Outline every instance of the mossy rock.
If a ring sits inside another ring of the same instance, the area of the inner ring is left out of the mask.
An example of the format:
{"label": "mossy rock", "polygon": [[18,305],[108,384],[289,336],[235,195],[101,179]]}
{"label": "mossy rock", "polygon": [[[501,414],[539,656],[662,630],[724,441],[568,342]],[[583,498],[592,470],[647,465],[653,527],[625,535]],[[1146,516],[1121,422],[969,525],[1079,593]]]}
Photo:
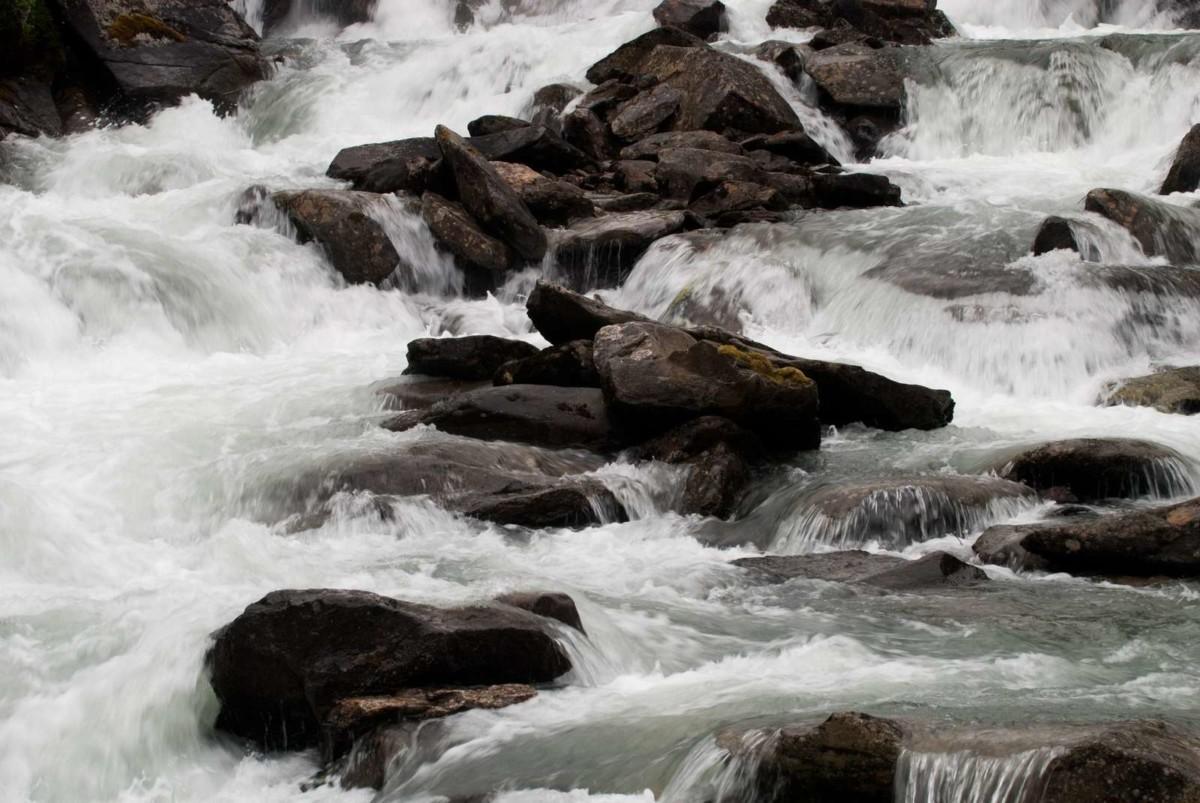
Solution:
{"label": "mossy rock", "polygon": [[56,22],[47,5],[45,0],[0,0],[0,74],[27,74],[38,69],[52,71],[58,68],[64,61],[63,49]]}
{"label": "mossy rock", "polygon": [[801,386],[807,386],[813,384],[811,379],[798,369],[793,367],[778,367],[766,356],[760,353],[748,351],[729,344],[718,346],[718,351],[721,355],[733,359],[739,366],[748,369],[773,382],[790,385]]}
{"label": "mossy rock", "polygon": [[106,28],[108,37],[126,47],[137,45],[140,37],[145,36],[152,39],[185,42],[187,37],[182,33],[152,15],[137,12],[118,15]]}

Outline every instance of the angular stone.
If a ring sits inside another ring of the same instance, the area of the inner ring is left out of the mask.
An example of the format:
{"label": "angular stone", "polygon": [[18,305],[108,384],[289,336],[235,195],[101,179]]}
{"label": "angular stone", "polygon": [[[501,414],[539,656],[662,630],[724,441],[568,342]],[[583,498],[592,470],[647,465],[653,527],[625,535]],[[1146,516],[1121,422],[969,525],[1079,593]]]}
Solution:
{"label": "angular stone", "polygon": [[1167,176],[1159,192],[1163,195],[1179,192],[1193,192],[1200,187],[1200,124],[1192,127],[1181,142]]}
{"label": "angular stone", "polygon": [[904,108],[906,96],[904,83],[905,73],[896,54],[889,49],[876,50],[862,44],[848,44],[820,51],[808,57],[805,63],[805,70],[817,85],[834,103],[842,106],[861,107],[898,111]]}
{"label": "angular stone", "polygon": [[1180,454],[1167,447],[1144,441],[1114,438],[1082,438],[1051,442],[1021,452],[995,466],[1001,475],[1043,491],[1056,490],[1060,501],[1092,502],[1115,498],[1134,498],[1147,495],[1167,497],[1191,491],[1186,462]]}
{"label": "angular stone", "polygon": [[714,131],[671,131],[653,134],[623,148],[619,157],[624,160],[644,160],[657,161],[661,152],[681,148],[694,149],[744,155],[742,146],[715,132]]}
{"label": "angular stone", "polygon": [[506,362],[494,373],[494,383],[498,386],[517,384],[552,385],[566,387],[600,387],[600,380],[593,363],[591,340],[576,340],[545,349],[531,356]]}
{"label": "angular stone", "polygon": [[637,321],[650,321],[646,317],[633,312],[614,309],[597,300],[581,295],[560,285],[539,280],[526,303],[527,312],[532,323],[542,336],[552,344],[559,345],[577,340],[592,341],[599,330],[608,325]]}
{"label": "angular stone", "polygon": [[643,64],[657,46],[666,45],[680,47],[706,47],[702,39],[677,28],[661,27],[652,30],[624,44],[615,51],[589,68],[586,74],[587,80],[598,85],[616,79],[625,82],[633,82],[643,74]]}
{"label": "angular stone", "polygon": [[725,5],[719,0],[663,0],[653,11],[654,18],[660,26],[678,28],[702,39],[709,39],[726,30],[728,25],[725,13]]}
{"label": "angular stone", "polygon": [[1147,197],[1120,190],[1096,189],[1089,192],[1085,201],[1085,210],[1099,214],[1129,231],[1147,256],[1164,256],[1171,264],[1184,265],[1196,264],[1200,258],[1195,245],[1200,238],[1200,210],[1160,202]]}
{"label": "angular stone", "polygon": [[793,131],[786,131],[771,135],[754,137],[741,144],[749,151],[764,150],[784,157],[792,162],[803,165],[840,165],[839,161],[831,155],[828,151],[801,128]]}
{"label": "angular stone", "polygon": [[411,341],[408,346],[408,366],[404,373],[468,380],[486,380],[491,378],[499,367],[510,361],[530,357],[539,353],[537,347],[525,342],[486,335],[449,338],[423,338]]}
{"label": "angular stone", "polygon": [[768,183],[767,173],[753,159],[735,154],[680,148],[661,151],[655,175],[665,196],[686,201],[692,201],[699,189],[702,193],[726,180],[763,184]]}
{"label": "angular stone", "polygon": [[315,241],[321,246],[335,269],[351,284],[363,283],[380,284],[400,268],[405,275],[411,275],[411,267],[404,264],[383,227],[373,215],[382,201],[379,196],[371,193],[340,190],[306,190],[273,193],[272,198],[277,207],[284,212],[295,227],[302,241]]}
{"label": "angular stone", "polygon": [[574,185],[565,181],[549,179],[525,165],[493,161],[493,166],[501,176],[514,190],[538,220],[545,225],[562,226],[578,218],[594,216],[595,208],[584,192]]}
{"label": "angular stone", "polygon": [[750,570],[770,582],[783,582],[799,578],[863,584],[891,590],[904,591],[975,585],[988,580],[986,573],[946,552],[934,552],[913,560],[855,550],[804,555],[745,558],[732,561],[735,565]]}
{"label": "angular stone", "polygon": [[661,84],[641,93],[621,106],[609,121],[612,133],[619,138],[628,141],[635,141],[657,132],[672,119],[679,109],[683,96],[679,91],[669,86]]}
{"label": "angular stone", "polygon": [[816,173],[811,178],[813,190],[817,205],[822,208],[867,208],[885,206],[902,206],[901,197],[901,189],[884,176],[861,173],[837,174],[828,174]]}
{"label": "angular stone", "polygon": [[436,240],[444,246],[464,265],[476,268],[498,276],[503,276],[514,264],[513,254],[504,243],[484,232],[460,204],[452,202],[433,192],[427,192],[422,196],[421,215]]}
{"label": "angular stone", "polygon": [[557,174],[593,167],[593,161],[588,155],[545,126],[537,125],[529,125],[522,127],[512,128],[481,136],[473,136],[468,143],[490,160],[524,164],[536,170],[543,170]]}
{"label": "angular stone", "polygon": [[328,177],[351,182],[353,189],[379,193],[404,192],[419,196],[427,190],[444,191],[444,185],[452,185],[443,171],[442,155],[435,140],[429,136],[388,142],[363,145],[342,149],[325,172]]}
{"label": "angular stone", "polygon": [[496,602],[513,606],[547,618],[556,620],[582,633],[586,633],[575,601],[567,594],[560,592],[510,592],[496,598]]}
{"label": "angular stone", "polygon": [[484,115],[468,123],[468,132],[472,138],[518,129],[530,127],[530,122],[522,119],[499,115]]}
{"label": "angular stone", "polygon": [[1057,216],[1049,216],[1043,222],[1039,228],[1031,248],[1033,255],[1038,256],[1054,250],[1081,251],[1070,223],[1067,219]]}
{"label": "angular stone", "polygon": [[653,243],[664,237],[694,227],[694,219],[687,212],[668,210],[649,210],[629,213],[612,213],[577,221],[559,233],[554,244],[554,256],[560,270],[578,287],[618,287],[628,276],[637,262]]}

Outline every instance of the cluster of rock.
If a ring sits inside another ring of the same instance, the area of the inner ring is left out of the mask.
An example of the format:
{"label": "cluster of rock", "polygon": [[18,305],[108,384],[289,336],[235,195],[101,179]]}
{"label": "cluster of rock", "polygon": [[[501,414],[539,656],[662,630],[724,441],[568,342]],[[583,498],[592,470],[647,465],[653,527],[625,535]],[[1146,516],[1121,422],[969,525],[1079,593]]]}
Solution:
{"label": "cluster of rock", "polygon": [[573,600],[561,593],[513,593],[482,606],[446,609],[400,601],[365,591],[321,590],[278,590],[257,601],[216,634],[206,659],[212,686],[221,705],[215,727],[271,751],[319,747],[327,767],[351,765],[347,778],[361,785],[380,785],[388,756],[379,752],[376,745],[407,724],[450,715],[474,708],[497,708],[526,701],[572,669],[557,625],[584,630]]}

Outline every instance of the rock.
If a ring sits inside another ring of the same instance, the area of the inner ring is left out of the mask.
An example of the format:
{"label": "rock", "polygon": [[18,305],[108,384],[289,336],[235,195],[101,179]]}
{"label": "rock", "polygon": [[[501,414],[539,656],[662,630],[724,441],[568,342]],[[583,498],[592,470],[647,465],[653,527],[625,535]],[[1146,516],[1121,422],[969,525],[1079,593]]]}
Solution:
{"label": "rock", "polygon": [[1107,405],[1126,405],[1151,407],[1166,413],[1193,415],[1200,413],[1200,365],[1162,370],[1149,375],[1127,379],[1110,388],[1104,400]]}
{"label": "rock", "polygon": [[1182,140],[1167,176],[1159,192],[1163,195],[1179,192],[1192,192],[1200,188],[1200,124],[1192,127]]}
{"label": "rock", "polygon": [[426,191],[421,198],[421,215],[436,240],[452,253],[462,265],[482,270],[496,277],[502,277],[514,264],[513,254],[504,243],[484,232],[460,204],[454,203],[435,193]]}
{"label": "rock", "polygon": [[820,416],[823,424],[835,426],[857,423],[889,431],[901,431],[907,429],[931,430],[947,426],[953,420],[954,402],[949,391],[900,383],[853,365],[805,359],[782,354],[763,345],[712,327],[697,327],[688,331],[698,338],[731,345],[753,352],[760,352],[780,364],[795,367],[817,383],[820,397]]}
{"label": "rock", "polygon": [[654,18],[660,26],[681,29],[701,39],[709,39],[728,29],[728,22],[726,18],[724,4],[718,0],[663,0],[653,11]]}
{"label": "rock", "polygon": [[900,188],[893,184],[884,176],[861,173],[839,174],[825,174],[817,173],[812,176],[811,181],[817,205],[823,208],[864,208],[884,206],[902,206]]}
{"label": "rock", "polygon": [[1172,449],[1148,442],[1130,439],[1093,439],[1085,438],[1051,442],[1019,453],[995,466],[1001,476],[1024,483],[1040,491],[1065,490],[1070,498],[1059,501],[1095,502],[1115,498],[1134,498],[1144,496],[1168,497],[1191,491],[1185,459]]}
{"label": "rock", "polygon": [[563,83],[556,83],[542,87],[535,92],[532,99],[532,107],[534,114],[543,109],[548,109],[557,114],[561,114],[572,101],[584,92],[574,85]]}
{"label": "rock", "polygon": [[63,134],[63,122],[56,107],[49,82],[32,76],[17,76],[0,80],[0,139],[10,133],[33,137],[42,135],[57,136]]}
{"label": "rock", "polygon": [[679,131],[706,130],[740,135],[762,133],[769,134],[801,127],[795,112],[757,67],[736,57],[708,47],[660,46],[640,65],[640,69],[654,80],[681,93],[680,106],[672,127]]}
{"label": "rock", "polygon": [[543,170],[556,174],[593,167],[593,159],[550,129],[540,125],[527,125],[471,138],[469,144],[490,160],[520,163],[537,170]]}
{"label": "rock", "polygon": [[682,330],[661,324],[633,322],[608,326],[598,332],[594,342],[594,360],[611,411],[631,428],[662,428],[702,415],[720,415],[770,438],[770,442],[784,448],[816,448],[821,438],[817,420],[817,392],[815,384],[798,370],[778,367],[767,358],[732,347],[698,341]]}
{"label": "rock", "polygon": [[468,132],[471,137],[479,137],[502,132],[530,127],[530,122],[516,118],[499,115],[484,115],[468,123]]}
{"label": "rock", "polygon": [[341,150],[325,172],[328,177],[351,182],[352,189],[380,193],[404,192],[419,196],[427,190],[442,192],[452,184],[444,173],[441,152],[433,138],[424,137],[356,146]]}
{"label": "rock", "polygon": [[636,321],[650,321],[637,313],[614,309],[597,300],[586,297],[556,284],[539,280],[526,303],[528,315],[535,328],[552,344],[559,345],[576,340],[593,340],[597,332],[605,326]]}
{"label": "rock", "polygon": [[464,380],[426,377],[419,375],[408,375],[402,379],[381,382],[374,386],[376,394],[383,397],[385,410],[398,410],[426,409],[438,401],[459,393],[484,387],[491,383],[475,380]]}
{"label": "rock", "polygon": [[654,460],[677,464],[686,463],[717,446],[727,446],[744,455],[751,461],[760,460],[765,451],[762,443],[756,435],[726,418],[715,416],[703,416],[687,422],[640,445],[630,452],[634,460]]}
{"label": "rock", "polygon": [[602,120],[608,120],[617,108],[635,97],[639,91],[635,85],[618,79],[611,79],[605,81],[583,95],[577,106],[578,109],[589,111]]}
{"label": "rock", "polygon": [[563,118],[563,138],[598,163],[612,158],[614,150],[607,127],[595,112],[586,108],[576,108]]}
{"label": "rock", "polygon": [[622,440],[608,418],[607,405],[600,390],[593,388],[567,388],[544,385],[510,385],[465,392],[432,406],[420,421],[448,433],[486,440],[503,440],[555,448],[577,448],[606,451],[619,447]]}
{"label": "rock", "polygon": [[319,742],[322,724],[341,699],[393,695],[415,688],[549,682],[570,670],[570,661],[539,617],[507,606],[441,609],[401,601],[362,591],[320,590],[275,590],[254,604],[216,634],[206,659],[214,690],[221,705],[216,728],[252,740],[265,749],[301,749]]}
{"label": "rock", "polygon": [[614,287],[623,283],[639,259],[654,242],[664,237],[694,227],[693,218],[684,212],[669,210],[647,210],[627,213],[611,213],[579,220],[557,234],[554,246],[554,256],[560,270],[578,287]]}
{"label": "rock", "polygon": [[723,181],[690,204],[689,208],[698,214],[720,220],[722,215],[733,212],[744,212],[752,210],[785,210],[788,206],[787,200],[773,188],[752,182],[736,181]]}
{"label": "rock", "polygon": [[720,152],[741,155],[745,155],[742,146],[729,140],[720,134],[710,131],[669,131],[651,135],[623,148],[620,153],[620,158],[624,160],[642,160],[657,161],[661,152],[681,148]]}
{"label": "rock", "polygon": [[1086,575],[1200,577],[1200,498],[1185,502],[1165,507],[1082,519],[1068,518],[1049,523],[1026,525],[979,538],[975,550],[982,560],[1027,569],[1040,569]]}
{"label": "rock", "polygon": [[321,246],[334,268],[350,284],[368,283],[378,285],[398,271],[405,278],[411,276],[412,267],[404,264],[376,215],[380,214],[379,205],[385,202],[380,196],[370,193],[341,190],[304,190],[273,193],[272,200],[294,225],[302,242],[315,241]]}
{"label": "rock", "polygon": [[598,86],[614,79],[624,82],[633,82],[643,74],[643,63],[658,46],[667,46],[693,48],[706,47],[702,39],[677,28],[669,27],[661,27],[652,30],[622,45],[615,51],[589,68],[586,74],[587,80]]}
{"label": "rock", "polygon": [[1163,256],[1172,264],[1196,264],[1199,258],[1195,244],[1200,237],[1200,211],[1156,201],[1144,196],[1119,190],[1096,189],[1089,192],[1085,201],[1085,210],[1099,214],[1129,231],[1148,257]]}
{"label": "rock", "polygon": [[512,592],[497,597],[496,602],[513,606],[547,618],[553,619],[586,635],[575,601],[569,595],[559,592]]}
{"label": "rock", "polygon": [[609,121],[612,134],[625,141],[635,141],[657,132],[672,120],[679,109],[684,96],[677,90],[664,84],[660,84],[639,94],[621,106]]}
{"label": "rock", "polygon": [[884,42],[908,45],[925,45],[936,39],[955,35],[955,30],[943,13],[937,10],[935,4],[925,4],[917,0],[839,0],[833,3],[826,0],[778,0],[768,12],[767,21],[773,27],[819,27],[853,31],[865,38],[875,38]]}
{"label": "rock", "polygon": [[468,380],[489,380],[503,364],[538,354],[538,348],[526,342],[485,335],[451,338],[423,338],[411,341],[408,346],[408,366],[404,373]]}
{"label": "rock", "polygon": [[659,205],[661,200],[656,192],[638,192],[634,193],[606,194],[594,193],[589,196],[598,211],[617,213],[635,211],[642,211]]}
{"label": "rock", "polygon": [[640,460],[656,460],[669,463],[689,465],[690,469],[684,485],[679,513],[728,518],[735,512],[750,479],[750,465],[762,459],[766,451],[757,436],[727,419],[715,416],[704,416],[683,424],[631,450],[631,457]]}
{"label": "rock", "polygon": [[793,131],[786,131],[767,136],[760,135],[743,142],[742,146],[749,151],[764,150],[784,157],[791,162],[803,165],[840,165],[839,161],[835,158],[806,132],[801,128]]}
{"label": "rock", "polygon": [[566,387],[600,387],[599,377],[595,370],[592,357],[592,344],[590,340],[575,340],[556,346],[552,346],[533,355],[505,363],[494,373],[494,382],[497,386],[517,384],[550,385]]}
{"label": "rock", "polygon": [[856,550],[815,554],[745,558],[733,561],[734,565],[750,570],[770,582],[782,582],[799,578],[862,584],[892,590],[902,591],[975,585],[988,580],[986,573],[948,553],[939,551],[925,555],[915,560]]}
{"label": "rock", "polygon": [[750,467],[743,456],[724,444],[719,444],[693,459],[683,490],[680,514],[728,519],[735,513],[750,479]]}
{"label": "rock", "polygon": [[548,179],[525,165],[493,161],[492,165],[503,179],[513,188],[521,199],[539,221],[546,225],[561,226],[581,217],[592,217],[595,213],[595,208],[584,192],[577,187],[564,181]]}
{"label": "rock", "polygon": [[532,262],[539,262],[547,251],[546,235],[520,198],[481,154],[448,128],[440,125],[436,131],[436,139],[457,186],[461,202],[483,229],[505,242],[521,257]]}
{"label": "rock", "polygon": [[656,163],[651,161],[622,159],[614,164],[616,186],[628,193],[657,193],[658,185],[655,175]]}
{"label": "rock", "polygon": [[655,175],[663,193],[666,197],[689,201],[725,181],[737,181],[765,185],[769,180],[765,171],[749,157],[735,154],[684,148],[661,151]]}
{"label": "rock", "polygon": [[416,688],[385,696],[351,697],[340,700],[330,710],[323,723],[321,745],[322,762],[329,764],[349,752],[357,740],[379,728],[398,723],[442,718],[473,709],[494,710],[530,700],[537,695],[536,688],[527,684],[500,684],[478,688]]}
{"label": "rock", "polygon": [[225,0],[142,0],[134,6],[117,0],[58,0],[63,23],[76,46],[106,71],[119,101],[132,104],[144,110],[194,94],[209,100],[222,112],[233,112],[243,88],[270,75],[269,65],[259,54],[259,38]]}
{"label": "rock", "polygon": [[789,42],[777,40],[770,40],[760,44],[754,53],[756,57],[773,65],[779,69],[794,83],[800,83],[804,74],[803,65],[808,55],[813,51],[809,45],[799,45]]}
{"label": "rock", "polygon": [[1059,216],[1049,216],[1043,222],[1039,228],[1031,248],[1033,255],[1041,255],[1054,250],[1068,250],[1077,252],[1081,251],[1069,221]]}
{"label": "rock", "polygon": [[832,103],[840,106],[886,110],[897,113],[904,108],[906,96],[904,84],[905,72],[899,57],[892,49],[877,50],[861,44],[851,43],[816,52],[805,60],[805,70]]}
{"label": "rock", "polygon": [[627,520],[626,512],[613,493],[599,483],[592,481],[571,481],[547,485],[536,484],[527,486],[514,483],[497,493],[467,494],[455,500],[452,508],[470,517],[499,524],[524,527],[532,529],[557,528],[577,529],[610,522],[622,522]]}
{"label": "rock", "polygon": [[286,23],[295,10],[305,14],[318,16],[333,20],[342,28],[353,24],[369,22],[373,17],[378,0],[337,0],[314,3],[300,0],[298,9],[295,0],[264,0],[262,11],[264,36],[269,35]]}

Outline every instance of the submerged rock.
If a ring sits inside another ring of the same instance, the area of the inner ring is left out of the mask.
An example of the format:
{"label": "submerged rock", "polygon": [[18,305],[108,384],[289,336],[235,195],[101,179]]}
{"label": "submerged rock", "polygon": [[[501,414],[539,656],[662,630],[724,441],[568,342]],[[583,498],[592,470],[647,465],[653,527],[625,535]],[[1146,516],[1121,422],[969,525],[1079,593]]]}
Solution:
{"label": "submerged rock", "polygon": [[523,341],[513,340],[487,335],[450,338],[422,338],[410,342],[408,346],[406,374],[421,374],[430,376],[469,380],[490,380],[502,365],[510,361],[530,357],[539,353],[537,347]]}
{"label": "submerged rock", "polygon": [[1194,125],[1182,140],[1176,153],[1171,167],[1160,190],[1160,194],[1166,195],[1178,192],[1192,192],[1200,188],[1200,125]]}
{"label": "submerged rock", "polygon": [[1188,415],[1200,414],[1200,366],[1165,369],[1149,375],[1127,379],[1110,387],[1103,400],[1106,405],[1126,405],[1151,407],[1165,413]]}
{"label": "submerged rock", "polygon": [[1082,252],[1070,223],[1067,219],[1057,216],[1049,216],[1043,221],[1036,234],[1031,250],[1035,256],[1044,254],[1054,250],[1067,250],[1077,252]]}
{"label": "submerged rock", "polygon": [[395,695],[419,688],[550,682],[570,670],[571,663],[540,617],[505,606],[441,609],[397,600],[362,591],[320,590],[275,591],[255,603],[217,633],[206,659],[213,688],[221,705],[216,728],[252,740],[265,749],[299,749],[319,743],[323,725],[338,703],[349,698]]}
{"label": "submerged rock", "polygon": [[1113,498],[1134,498],[1147,495],[1167,497],[1191,490],[1185,459],[1172,449],[1145,441],[1115,439],[1072,439],[1048,443],[1017,454],[996,466],[1001,475],[1044,492],[1054,492],[1059,501],[1095,502]]}
{"label": "submerged rock", "polygon": [[339,190],[276,191],[272,198],[277,207],[284,212],[295,227],[302,241],[315,241],[321,246],[335,269],[351,284],[363,283],[380,284],[399,269],[406,276],[411,275],[411,267],[404,264],[377,217],[385,213],[382,208],[383,200],[373,193]]}
{"label": "submerged rock", "polygon": [[857,583],[892,590],[913,590],[971,585],[987,581],[986,573],[946,552],[935,552],[913,560],[855,550],[817,554],[744,558],[733,561],[734,565],[747,569],[771,582],[783,582],[798,578]]}
{"label": "submerged rock", "polygon": [[496,602],[513,606],[559,622],[580,632],[585,633],[581,618],[574,600],[567,594],[560,592],[512,592],[497,597]]}
{"label": "submerged rock", "polygon": [[1196,246],[1200,238],[1200,210],[1173,205],[1122,190],[1096,189],[1089,192],[1085,201],[1085,210],[1102,215],[1128,231],[1147,256],[1163,256],[1173,264],[1193,265],[1199,261]]}

